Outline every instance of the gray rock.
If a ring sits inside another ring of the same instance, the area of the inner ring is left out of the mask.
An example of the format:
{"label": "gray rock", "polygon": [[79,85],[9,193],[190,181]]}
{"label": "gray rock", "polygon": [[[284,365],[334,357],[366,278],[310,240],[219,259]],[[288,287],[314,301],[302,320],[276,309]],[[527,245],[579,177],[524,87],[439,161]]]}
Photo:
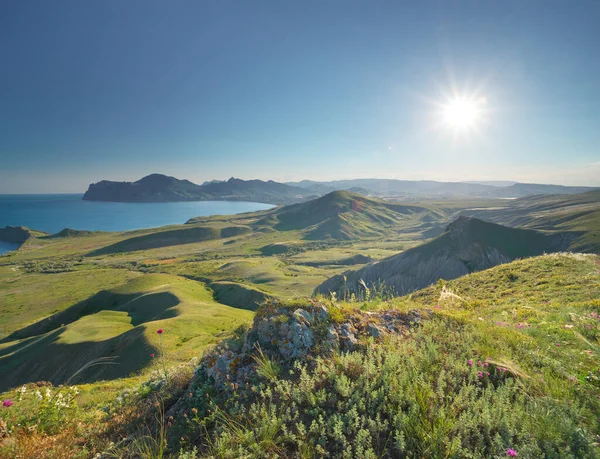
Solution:
{"label": "gray rock", "polygon": [[366,328],[368,334],[375,338],[377,338],[381,337],[384,333],[383,329],[375,324],[369,323]]}

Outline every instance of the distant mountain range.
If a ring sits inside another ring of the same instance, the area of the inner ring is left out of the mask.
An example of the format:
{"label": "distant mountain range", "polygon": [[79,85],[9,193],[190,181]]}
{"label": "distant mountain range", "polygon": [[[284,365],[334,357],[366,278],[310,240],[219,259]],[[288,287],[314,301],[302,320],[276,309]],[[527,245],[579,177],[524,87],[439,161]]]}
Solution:
{"label": "distant mountain range", "polygon": [[362,179],[319,182],[305,180],[298,182],[280,183],[272,181],[231,179],[225,181],[211,180],[198,185],[189,181],[159,174],[152,174],[134,182],[101,181],[90,185],[83,198],[85,200],[123,202],[154,202],[224,200],[250,201],[274,204],[287,204],[304,201],[338,190],[357,192],[363,195],[397,199],[481,197],[490,198],[515,198],[543,194],[572,194],[581,193],[596,189],[591,187],[583,187],[505,182],[457,182],[415,181],[388,179]]}
{"label": "distant mountain range", "polygon": [[97,201],[126,202],[160,202],[220,200],[261,202],[272,204],[287,204],[297,202],[316,197],[312,191],[305,189],[271,181],[251,180],[246,181],[230,177],[228,181],[214,181],[206,182],[202,185],[195,184],[189,181],[159,174],[152,174],[134,182],[126,182],[102,181],[90,185],[83,197],[84,200]]}
{"label": "distant mountain range", "polygon": [[323,182],[305,180],[298,182],[287,182],[286,184],[307,189],[316,194],[321,194],[337,190],[344,190],[361,189],[361,193],[368,193],[374,196],[409,199],[418,197],[439,198],[462,197],[515,198],[543,194],[575,194],[593,190],[598,188],[589,187],[520,183],[504,181],[488,182],[460,182],[416,181],[389,179],[354,179]]}

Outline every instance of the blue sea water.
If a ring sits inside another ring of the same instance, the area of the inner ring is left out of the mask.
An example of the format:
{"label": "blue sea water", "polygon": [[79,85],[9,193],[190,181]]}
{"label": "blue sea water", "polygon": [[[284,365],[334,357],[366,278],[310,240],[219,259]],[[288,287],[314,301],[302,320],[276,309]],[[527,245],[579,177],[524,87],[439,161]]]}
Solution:
{"label": "blue sea water", "polygon": [[[268,209],[273,205],[252,202],[212,201],[156,203],[122,203],[87,201],[82,200],[82,194],[45,195],[0,195],[0,226],[23,226],[50,233],[55,233],[67,227],[79,230],[123,231],[183,223],[191,218],[201,216],[233,214]],[[16,248],[18,244],[0,242],[0,255]]]}

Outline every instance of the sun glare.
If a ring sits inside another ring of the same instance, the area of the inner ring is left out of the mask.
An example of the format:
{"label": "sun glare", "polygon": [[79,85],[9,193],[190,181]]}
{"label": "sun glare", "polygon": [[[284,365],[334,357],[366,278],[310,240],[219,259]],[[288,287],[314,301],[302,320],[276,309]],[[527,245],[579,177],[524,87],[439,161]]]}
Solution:
{"label": "sun glare", "polygon": [[472,100],[462,97],[456,97],[448,102],[448,103],[442,106],[442,114],[444,123],[448,126],[455,129],[467,129],[475,127],[480,120],[484,103],[484,99],[476,100]]}

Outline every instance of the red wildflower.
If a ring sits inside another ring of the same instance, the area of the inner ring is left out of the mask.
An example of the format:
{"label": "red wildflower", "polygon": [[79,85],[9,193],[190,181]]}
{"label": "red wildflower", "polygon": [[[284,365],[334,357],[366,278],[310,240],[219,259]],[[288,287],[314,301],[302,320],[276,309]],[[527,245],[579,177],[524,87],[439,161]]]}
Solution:
{"label": "red wildflower", "polygon": [[2,405],[7,408],[13,405],[15,403],[11,400],[9,399],[5,399],[7,400],[4,400]]}
{"label": "red wildflower", "polygon": [[159,335],[163,333],[164,331],[162,328],[160,329],[158,329],[157,332]]}

